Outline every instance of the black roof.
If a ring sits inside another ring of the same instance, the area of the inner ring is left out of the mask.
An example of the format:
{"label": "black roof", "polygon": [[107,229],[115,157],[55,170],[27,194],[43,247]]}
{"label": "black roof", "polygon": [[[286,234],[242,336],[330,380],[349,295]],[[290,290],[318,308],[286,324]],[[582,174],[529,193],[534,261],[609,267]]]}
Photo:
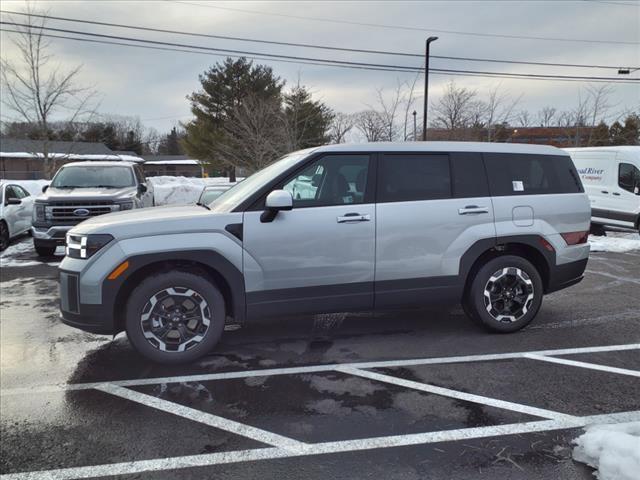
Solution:
{"label": "black roof", "polygon": [[70,154],[89,155],[112,155],[114,152],[102,143],[96,142],[77,142],[55,141],[45,141],[38,140],[5,138],[0,138],[0,152],[7,153],[16,153],[20,152],[31,153],[42,153],[46,147],[48,153]]}

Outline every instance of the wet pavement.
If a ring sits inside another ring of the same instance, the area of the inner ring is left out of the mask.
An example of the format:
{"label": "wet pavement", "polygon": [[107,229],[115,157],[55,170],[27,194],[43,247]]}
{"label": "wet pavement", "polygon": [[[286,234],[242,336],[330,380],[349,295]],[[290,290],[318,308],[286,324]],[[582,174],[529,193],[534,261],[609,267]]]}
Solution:
{"label": "wet pavement", "polygon": [[[629,371],[640,371],[640,350],[623,347],[640,341],[640,253],[593,253],[584,282],[572,288],[546,297],[537,319],[528,329],[509,335],[489,334],[465,318],[460,309],[407,311],[376,315],[367,313],[279,319],[226,332],[215,352],[193,365],[170,367],[151,364],[134,353],[123,334],[112,338],[82,333],[58,322],[56,270],[54,265],[36,264],[26,249],[15,259],[19,264],[2,268],[0,288],[0,436],[0,474],[46,471],[54,478],[99,477],[138,478],[331,479],[387,478],[592,479],[590,469],[571,460],[571,440],[582,432],[580,418],[609,421],[604,415],[640,411],[640,378]],[[596,370],[557,361],[597,364]],[[543,352],[543,358],[524,357],[523,352]]]}

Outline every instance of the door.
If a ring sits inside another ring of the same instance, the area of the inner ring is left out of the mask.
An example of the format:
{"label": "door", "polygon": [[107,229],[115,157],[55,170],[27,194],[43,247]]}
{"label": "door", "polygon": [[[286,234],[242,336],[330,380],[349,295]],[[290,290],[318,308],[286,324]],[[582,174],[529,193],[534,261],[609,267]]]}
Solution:
{"label": "door", "polygon": [[[32,200],[27,192],[21,187],[17,185],[7,185],[5,191],[5,218],[7,222],[10,234],[12,237],[24,232],[30,227],[31,222],[32,204]],[[20,200],[20,204],[14,205],[8,204],[9,199],[15,199]]]}
{"label": "door", "polygon": [[375,254],[375,207],[372,200],[374,169],[370,155],[346,154],[342,155],[325,155],[304,166],[274,188],[292,192],[293,210],[279,212],[273,221],[263,224],[260,219],[262,208],[244,213],[243,241],[244,245],[243,260],[247,297],[248,317],[309,312],[325,312],[370,309],[373,305],[374,258]]}
{"label": "door", "polygon": [[380,154],[378,166],[375,297],[375,308],[420,305],[460,299],[463,284],[459,276],[461,256],[478,240],[495,238],[495,230],[492,205],[481,155],[474,153]]}
{"label": "door", "polygon": [[638,212],[640,209],[640,169],[630,162],[621,161],[618,163],[617,176],[617,184],[612,190],[612,199],[610,204],[609,215],[611,220],[628,223],[628,226],[634,227]]}

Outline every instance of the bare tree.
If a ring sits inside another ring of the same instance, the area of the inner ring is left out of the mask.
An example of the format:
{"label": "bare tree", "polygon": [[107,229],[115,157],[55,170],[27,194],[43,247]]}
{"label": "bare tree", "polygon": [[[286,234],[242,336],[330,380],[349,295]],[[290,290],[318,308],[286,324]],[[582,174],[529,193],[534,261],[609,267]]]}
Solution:
{"label": "bare tree", "polygon": [[491,142],[493,138],[493,132],[496,125],[502,125],[509,124],[513,119],[515,115],[515,110],[521,100],[523,95],[513,98],[508,91],[503,91],[500,83],[490,90],[487,100],[484,104],[485,115],[484,124],[486,125],[488,142]]}
{"label": "bare tree", "polygon": [[46,17],[35,17],[32,5],[28,3],[24,12],[28,15],[21,20],[26,26],[15,26],[20,32],[12,41],[18,51],[18,60],[14,61],[2,59],[2,104],[21,120],[35,127],[38,137],[44,145],[42,154],[45,174],[49,179],[56,170],[56,158],[49,156],[48,145],[50,124],[57,113],[66,116],[66,122],[72,125],[95,112],[94,98],[95,92],[78,86],[76,82],[81,66],[63,72],[60,66],[52,64],[52,56],[49,52],[50,43],[44,35],[43,29],[48,21]]}
{"label": "bare tree", "polygon": [[383,127],[383,139],[390,142],[396,140],[398,135],[398,127],[396,123],[399,109],[402,103],[404,103],[403,92],[403,84],[398,84],[389,99],[385,100],[384,89],[377,89],[377,98],[381,109],[378,113]]}
{"label": "bare tree", "polygon": [[519,126],[522,127],[527,127],[531,126],[532,120],[530,114],[528,110],[522,110],[518,113],[517,117],[517,121]]}
{"label": "bare tree", "polygon": [[469,126],[471,120],[474,116],[477,106],[476,102],[477,96],[477,92],[463,87],[458,87],[453,80],[447,84],[444,94],[439,100],[431,105],[432,112],[435,118],[433,122],[434,126],[450,130],[464,129]]}
{"label": "bare tree", "polygon": [[557,112],[556,108],[548,106],[541,109],[538,113],[538,121],[542,127],[551,127],[555,116]]}
{"label": "bare tree", "polygon": [[381,117],[380,113],[374,110],[367,110],[358,113],[355,117],[355,126],[365,137],[366,141],[370,142],[381,141],[385,140],[386,127],[384,119]]}
{"label": "bare tree", "polygon": [[253,171],[258,170],[268,165],[284,153],[289,140],[285,118],[280,105],[277,101],[261,98],[257,96],[245,97],[242,104],[233,109],[230,116],[225,122],[223,127],[224,135],[214,145],[216,159],[231,167],[238,167]]}
{"label": "bare tree", "polygon": [[351,114],[340,113],[336,113],[332,121],[330,133],[331,143],[345,143],[347,134],[353,129],[355,122],[355,116]]}

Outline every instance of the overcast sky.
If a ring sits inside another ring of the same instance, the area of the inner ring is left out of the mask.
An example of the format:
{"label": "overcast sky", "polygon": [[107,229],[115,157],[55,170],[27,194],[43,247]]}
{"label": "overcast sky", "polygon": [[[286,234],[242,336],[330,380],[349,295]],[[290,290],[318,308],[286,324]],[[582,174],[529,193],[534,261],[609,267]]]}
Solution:
{"label": "overcast sky", "polygon": [[[423,52],[425,38],[432,34],[440,37],[432,46],[432,55],[640,67],[640,2],[628,0],[518,1],[332,2],[210,2],[195,0],[183,3],[176,1],[76,1],[35,2],[36,6],[48,8],[50,15],[203,33],[270,40],[417,53]],[[163,131],[190,117],[186,95],[199,88],[198,75],[223,57],[198,54],[170,52],[53,39],[51,48],[56,60],[65,67],[84,64],[79,81],[100,91],[102,113],[138,116],[147,125]],[[392,89],[400,81],[413,81],[416,74],[343,69],[324,66],[301,65],[262,60],[291,85],[298,79],[336,111],[356,112],[376,103],[376,88]],[[430,97],[436,101],[446,83],[453,77],[458,84],[477,90],[481,97],[498,83],[514,96],[524,94],[520,107],[534,113],[548,104],[562,110],[573,108],[587,83],[464,77],[431,74]],[[366,62],[421,66],[420,58],[347,53],[134,31],[125,29],[49,21],[49,26],[84,31],[240,50]],[[618,76],[616,70],[495,64],[432,59],[431,67],[436,68],[567,75]],[[616,84],[612,100],[619,108],[640,108],[640,85]],[[551,38],[556,40],[536,40],[444,33],[443,30],[476,33]],[[2,33],[2,57],[10,60],[16,56],[8,33]],[[316,20],[312,18],[406,27],[410,29],[355,25]],[[4,10],[21,10],[25,4],[21,1],[2,0]],[[590,39],[594,42],[562,41],[558,39]],[[294,18],[272,14],[305,17],[310,19]],[[630,77],[640,77],[640,70]]]}

